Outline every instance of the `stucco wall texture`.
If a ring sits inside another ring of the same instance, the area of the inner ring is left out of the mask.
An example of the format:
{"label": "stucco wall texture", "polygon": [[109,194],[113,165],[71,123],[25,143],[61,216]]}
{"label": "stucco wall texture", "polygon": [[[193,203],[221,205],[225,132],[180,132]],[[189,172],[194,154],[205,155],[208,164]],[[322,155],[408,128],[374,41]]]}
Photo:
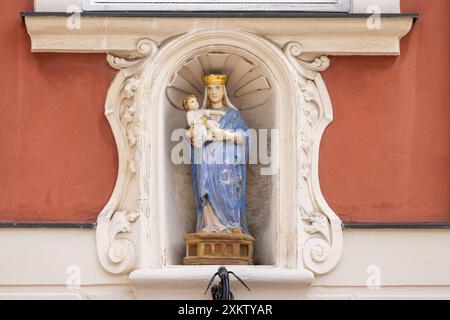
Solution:
{"label": "stucco wall texture", "polygon": [[[323,73],[334,107],[334,121],[325,132],[320,151],[320,175],[322,191],[330,206],[344,221],[417,222],[450,221],[450,51],[449,22],[450,0],[421,1],[417,0],[403,0],[402,12],[416,12],[422,15],[410,34],[402,40],[402,55],[398,57],[332,57],[331,67]],[[104,54],[63,54],[31,53],[29,37],[18,12],[33,10],[33,1],[4,0],[0,4],[0,41],[2,48],[0,88],[0,107],[2,123],[0,127],[0,221],[93,222],[111,194],[115,183],[118,161],[113,135],[103,114],[106,91],[116,72],[108,66]]]}

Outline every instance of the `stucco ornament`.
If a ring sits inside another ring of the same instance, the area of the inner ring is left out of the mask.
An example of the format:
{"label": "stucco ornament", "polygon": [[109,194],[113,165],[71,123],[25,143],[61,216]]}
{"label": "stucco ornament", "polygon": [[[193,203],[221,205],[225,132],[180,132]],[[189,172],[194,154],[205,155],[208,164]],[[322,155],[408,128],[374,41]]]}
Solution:
{"label": "stucco ornament", "polygon": [[119,71],[109,91],[105,107],[105,114],[108,119],[114,134],[119,156],[119,169],[115,189],[109,201],[98,217],[97,222],[97,244],[99,260],[107,271],[118,274],[132,271],[136,264],[137,260],[135,245],[132,235],[135,223],[140,215],[138,196],[134,190],[138,189],[136,176],[139,158],[138,151],[139,119],[134,99],[136,92],[141,87],[140,74],[144,58],[152,56],[157,50],[157,46],[151,39],[142,39],[137,43],[135,52],[125,55],[111,53],[107,55],[107,61],[111,66]]}
{"label": "stucco ornament", "polygon": [[[167,149],[160,139],[169,139],[164,124],[168,119],[168,112],[182,112],[172,107],[180,105],[180,97],[198,93],[183,88],[200,86],[190,74],[192,64],[205,67],[205,61],[236,61],[234,73],[248,65],[249,95],[239,92],[240,83],[236,82],[236,89],[229,92],[231,101],[238,101],[252,95],[260,99],[247,110],[240,110],[244,117],[255,117],[260,104],[269,105],[276,115],[276,127],[279,131],[278,155],[280,164],[274,184],[275,196],[270,211],[275,230],[266,241],[274,249],[268,254],[277,268],[271,271],[274,278],[282,280],[287,271],[294,270],[306,278],[329,272],[338,264],[342,248],[342,236],[341,221],[328,206],[320,190],[318,168],[320,141],[325,128],[332,120],[332,108],[326,87],[320,75],[329,65],[329,59],[323,56],[311,61],[301,61],[302,45],[297,42],[285,42],[281,45],[251,32],[233,29],[194,30],[167,38],[158,45],[150,39],[142,39],[136,45],[136,51],[129,53],[117,52],[108,54],[108,62],[119,71],[108,92],[105,111],[115,137],[119,158],[118,178],[111,199],[98,217],[97,236],[99,260],[105,269],[113,273],[127,273],[135,269],[157,270],[163,269],[167,272],[184,273],[176,267],[182,260],[182,250],[167,230],[174,227],[178,231],[185,231],[173,225],[164,209],[178,199],[174,196],[168,203],[166,194],[171,191],[167,186]],[[259,79],[256,90],[251,89],[256,86],[255,78]],[[171,122],[178,114],[171,113]],[[222,68],[218,73],[229,73]],[[238,107],[247,105],[239,102]]]}
{"label": "stucco ornament", "polygon": [[319,72],[326,70],[330,64],[328,57],[322,56],[311,62],[306,62],[298,59],[302,52],[301,44],[297,42],[290,42],[284,47],[284,52],[297,73],[299,93],[302,97],[297,118],[297,133],[298,139],[297,152],[299,163],[297,172],[298,176],[298,186],[299,214],[303,222],[304,235],[302,249],[302,255],[305,267],[318,274],[323,274],[328,272],[336,265],[341,254],[342,246],[342,234],[341,221],[328,206],[320,190],[318,174],[318,163],[320,140],[325,128],[332,120],[332,109],[325,85]]}

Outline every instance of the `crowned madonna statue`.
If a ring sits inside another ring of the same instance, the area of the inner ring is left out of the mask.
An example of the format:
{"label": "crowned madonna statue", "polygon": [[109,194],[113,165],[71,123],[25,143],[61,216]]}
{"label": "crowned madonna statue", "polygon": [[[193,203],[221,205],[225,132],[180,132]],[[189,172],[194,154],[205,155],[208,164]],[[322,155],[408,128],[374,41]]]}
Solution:
{"label": "crowned madonna statue", "polygon": [[193,95],[187,96],[183,103],[189,127],[186,137],[190,144],[192,176],[196,205],[196,232],[185,235],[186,249],[185,264],[251,264],[253,259],[253,247],[254,239],[249,233],[245,215],[246,193],[246,177],[249,145],[248,128],[238,109],[230,102],[226,90],[227,76],[211,74],[203,77],[203,82],[205,86],[205,97],[201,107]]}

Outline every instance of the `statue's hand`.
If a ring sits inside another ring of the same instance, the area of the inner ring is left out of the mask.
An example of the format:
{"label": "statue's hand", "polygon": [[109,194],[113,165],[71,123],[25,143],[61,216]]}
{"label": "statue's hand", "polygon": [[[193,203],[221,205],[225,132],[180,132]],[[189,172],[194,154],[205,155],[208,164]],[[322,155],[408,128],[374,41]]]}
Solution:
{"label": "statue's hand", "polygon": [[225,139],[225,135],[221,132],[217,132],[216,131],[215,136],[216,141],[223,141]]}
{"label": "statue's hand", "polygon": [[196,135],[196,132],[194,128],[190,128],[186,133],[186,137],[190,140],[192,141],[192,139],[194,139]]}
{"label": "statue's hand", "polygon": [[236,134],[235,132],[235,142],[238,144],[243,144],[244,142],[244,136],[241,132],[237,132]]}

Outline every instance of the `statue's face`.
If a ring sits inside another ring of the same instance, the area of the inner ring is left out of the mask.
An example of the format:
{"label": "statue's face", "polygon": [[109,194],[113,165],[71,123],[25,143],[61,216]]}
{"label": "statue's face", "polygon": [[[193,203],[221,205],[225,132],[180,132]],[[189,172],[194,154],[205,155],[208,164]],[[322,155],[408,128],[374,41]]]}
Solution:
{"label": "statue's face", "polygon": [[188,109],[192,111],[195,111],[199,109],[199,105],[197,99],[195,98],[190,98],[187,102]]}
{"label": "statue's face", "polygon": [[208,85],[207,88],[207,92],[210,102],[214,103],[218,103],[223,101],[224,95],[224,86],[219,84],[214,84],[212,85]]}

